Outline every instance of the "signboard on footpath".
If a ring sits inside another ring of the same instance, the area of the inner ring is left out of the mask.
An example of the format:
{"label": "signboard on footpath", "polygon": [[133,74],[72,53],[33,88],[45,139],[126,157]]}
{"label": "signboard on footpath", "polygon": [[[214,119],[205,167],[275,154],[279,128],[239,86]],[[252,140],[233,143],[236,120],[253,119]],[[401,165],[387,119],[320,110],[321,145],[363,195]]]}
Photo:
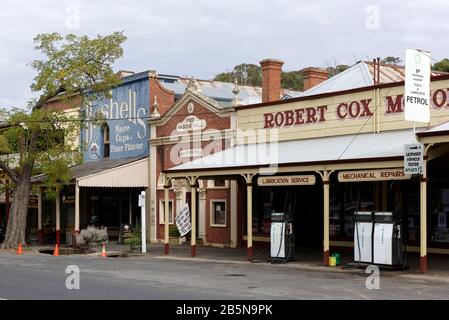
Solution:
{"label": "signboard on footpath", "polygon": [[179,211],[176,217],[176,224],[181,236],[183,236],[187,234],[187,233],[191,231],[191,224],[189,208],[188,204],[186,203],[184,207]]}
{"label": "signboard on footpath", "polygon": [[413,49],[406,49],[405,82],[404,104],[405,110],[404,116],[406,121],[423,122],[427,123],[430,122],[430,73],[431,69],[430,60],[430,52]]}
{"label": "signboard on footpath", "polygon": [[406,144],[404,150],[404,174],[423,174],[423,145],[419,143],[414,144]]}
{"label": "signboard on footpath", "polygon": [[281,176],[259,177],[256,183],[260,186],[284,186],[307,185],[313,185],[316,183],[316,179],[314,175],[294,175],[290,176]]}
{"label": "signboard on footpath", "polygon": [[403,168],[398,168],[394,169],[367,170],[346,171],[342,171],[338,173],[338,182],[355,182],[376,181],[399,180],[403,180],[410,179],[411,175],[405,174]]}

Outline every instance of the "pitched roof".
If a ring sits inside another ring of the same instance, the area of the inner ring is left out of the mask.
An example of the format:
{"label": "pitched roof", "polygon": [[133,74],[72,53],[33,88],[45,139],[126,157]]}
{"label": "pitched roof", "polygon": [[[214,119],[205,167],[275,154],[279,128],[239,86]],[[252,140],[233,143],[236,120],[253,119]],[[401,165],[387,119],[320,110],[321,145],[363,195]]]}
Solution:
{"label": "pitched roof", "polygon": [[[234,88],[234,83],[225,82],[210,80],[197,80],[203,93],[207,96],[217,101],[221,106],[229,106],[234,98],[233,90]],[[189,78],[159,74],[158,79],[164,87],[175,92],[175,98],[177,98],[184,94],[185,90],[191,78]],[[239,103],[243,105],[249,104],[253,104],[262,102],[262,87],[239,85],[239,95],[238,93]],[[301,93],[298,91],[281,89],[281,99],[284,95],[291,96]]]}
{"label": "pitched roof", "polygon": [[[370,86],[374,86],[374,67],[373,62],[365,61],[360,61],[346,70],[313,87],[306,91],[292,94],[291,98],[308,96],[325,93],[334,92]],[[405,70],[403,66],[394,65],[381,63],[379,72],[380,80],[380,84],[399,82],[404,81],[405,77]],[[436,75],[447,74],[444,72],[432,71],[432,76]]]}

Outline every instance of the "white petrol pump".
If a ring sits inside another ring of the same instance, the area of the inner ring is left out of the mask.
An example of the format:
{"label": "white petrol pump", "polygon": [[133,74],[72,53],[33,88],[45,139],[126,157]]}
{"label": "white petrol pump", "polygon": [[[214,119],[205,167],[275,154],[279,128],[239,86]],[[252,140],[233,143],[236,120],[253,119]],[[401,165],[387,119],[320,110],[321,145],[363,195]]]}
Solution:
{"label": "white petrol pump", "polygon": [[293,222],[290,216],[282,212],[273,212],[271,215],[271,226],[270,237],[271,241],[270,250],[270,261],[285,261],[294,260],[295,258],[294,234],[293,229]]}
{"label": "white petrol pump", "polygon": [[395,220],[392,212],[356,212],[354,218],[354,262],[364,263],[403,269],[404,267],[404,242],[402,233],[400,220]]}

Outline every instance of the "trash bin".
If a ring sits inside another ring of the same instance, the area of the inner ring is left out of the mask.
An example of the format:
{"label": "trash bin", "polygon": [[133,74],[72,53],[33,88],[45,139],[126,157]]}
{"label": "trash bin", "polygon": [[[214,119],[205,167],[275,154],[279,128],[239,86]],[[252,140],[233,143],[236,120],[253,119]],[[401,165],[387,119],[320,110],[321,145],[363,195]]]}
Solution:
{"label": "trash bin", "polygon": [[336,261],[336,264],[337,266],[341,264],[341,255],[338,253],[334,253],[333,252],[332,257],[335,257]]}

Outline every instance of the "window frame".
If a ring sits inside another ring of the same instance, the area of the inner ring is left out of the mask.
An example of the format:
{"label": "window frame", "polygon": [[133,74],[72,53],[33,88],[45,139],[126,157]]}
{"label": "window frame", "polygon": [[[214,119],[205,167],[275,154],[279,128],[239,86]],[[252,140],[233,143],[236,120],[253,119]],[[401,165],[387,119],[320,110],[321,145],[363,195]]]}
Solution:
{"label": "window frame", "polygon": [[[212,199],[214,200],[210,200],[210,223],[209,223],[211,227],[217,227],[226,228],[227,226],[227,203],[226,199]],[[215,218],[215,206],[214,204],[219,202],[224,204],[224,224],[220,224],[216,223]]]}
{"label": "window frame", "polygon": [[[159,202],[159,224],[165,225],[165,201],[164,199],[160,199]],[[174,212],[175,212],[174,207],[174,201],[171,199],[169,199],[169,210],[170,212],[170,202],[171,204],[171,214],[169,213],[169,225],[174,225],[175,221]],[[170,223],[170,215],[172,220]]]}

